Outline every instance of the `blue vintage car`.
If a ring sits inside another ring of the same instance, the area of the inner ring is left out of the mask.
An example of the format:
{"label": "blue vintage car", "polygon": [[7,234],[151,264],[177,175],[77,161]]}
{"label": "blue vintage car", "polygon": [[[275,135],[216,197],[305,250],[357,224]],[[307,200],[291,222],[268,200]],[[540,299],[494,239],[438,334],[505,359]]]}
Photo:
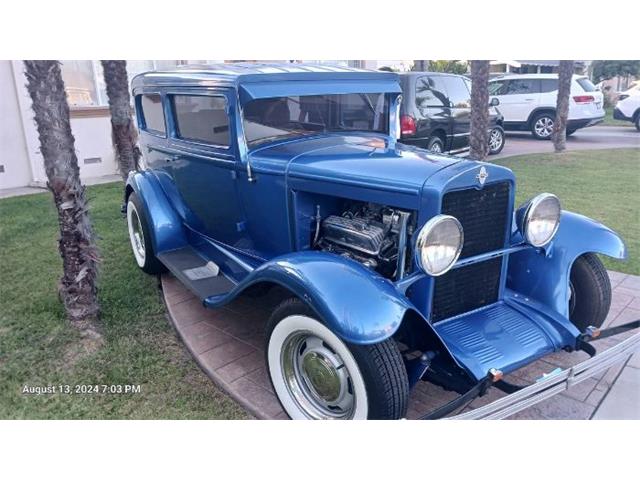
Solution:
{"label": "blue vintage car", "polygon": [[268,315],[265,351],[271,379],[281,404],[291,418],[334,419],[393,419],[405,416],[409,391],[421,379],[456,391],[482,393],[488,381],[500,383],[501,377],[555,351],[583,348],[586,337],[604,322],[612,299],[608,276],[596,253],[625,259],[625,244],[614,231],[582,215],[562,210],[557,196],[544,192],[518,208],[514,204],[516,180],[509,168],[433,153],[398,143],[401,90],[396,74],[330,66],[306,65],[228,64],[140,74],[132,82],[143,156],[137,170],[127,178],[125,205],[131,244],[137,265],[151,275],[168,269],[210,308],[220,307],[246,291],[263,292],[275,288],[284,293],[282,303]]}

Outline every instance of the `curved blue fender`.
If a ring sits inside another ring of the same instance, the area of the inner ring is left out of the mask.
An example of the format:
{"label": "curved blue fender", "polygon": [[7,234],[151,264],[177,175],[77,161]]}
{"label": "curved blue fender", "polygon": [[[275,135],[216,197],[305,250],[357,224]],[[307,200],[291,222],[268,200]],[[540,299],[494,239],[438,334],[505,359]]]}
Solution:
{"label": "curved blue fender", "polygon": [[187,244],[181,220],[176,212],[172,207],[155,175],[149,171],[130,172],[126,186],[127,193],[131,188],[136,193],[144,205],[149,223],[152,244],[156,254],[162,252],[179,248]]}
{"label": "curved blue fender", "polygon": [[204,301],[206,306],[215,307],[225,303],[253,284],[264,282],[276,283],[290,290],[313,308],[334,332],[346,341],[356,344],[371,344],[380,342],[392,336],[399,327],[407,311],[415,309],[390,281],[354,261],[335,255],[314,251],[306,251],[284,255],[267,262],[252,272],[225,298],[213,297]]}
{"label": "curved blue fender", "polygon": [[509,261],[507,285],[511,289],[535,299],[568,318],[569,288],[569,279],[572,265],[576,258],[590,252],[602,254],[619,259],[625,259],[627,254],[624,242],[615,232],[593,219],[568,211],[562,211],[559,229],[551,243],[542,250],[534,249],[526,249],[510,255]]}

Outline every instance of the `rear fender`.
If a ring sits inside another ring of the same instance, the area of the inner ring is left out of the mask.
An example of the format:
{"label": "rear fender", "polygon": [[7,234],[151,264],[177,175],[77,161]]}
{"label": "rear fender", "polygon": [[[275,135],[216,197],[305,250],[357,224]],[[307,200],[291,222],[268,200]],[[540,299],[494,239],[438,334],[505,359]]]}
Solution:
{"label": "rear fender", "polygon": [[131,192],[135,192],[145,208],[145,213],[149,223],[150,233],[153,247],[156,254],[165,251],[173,250],[187,244],[181,220],[169,201],[156,177],[149,171],[130,172],[127,180],[125,204]]}
{"label": "rear fender", "polygon": [[574,261],[580,256],[586,253],[596,253],[619,259],[625,259],[627,255],[625,244],[618,234],[595,220],[572,212],[562,211],[559,229],[551,243],[543,249],[526,249],[510,255],[507,282],[508,288],[537,300],[568,319],[569,287],[570,272]]}

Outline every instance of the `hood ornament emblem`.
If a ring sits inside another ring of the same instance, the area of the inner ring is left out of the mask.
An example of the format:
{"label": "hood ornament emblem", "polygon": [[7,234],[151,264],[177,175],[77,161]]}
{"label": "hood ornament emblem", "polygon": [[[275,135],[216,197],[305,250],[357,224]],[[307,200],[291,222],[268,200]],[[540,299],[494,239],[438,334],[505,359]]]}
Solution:
{"label": "hood ornament emblem", "polygon": [[483,186],[489,176],[485,167],[483,166],[482,166],[479,171],[479,172],[476,176],[476,178],[481,186]]}

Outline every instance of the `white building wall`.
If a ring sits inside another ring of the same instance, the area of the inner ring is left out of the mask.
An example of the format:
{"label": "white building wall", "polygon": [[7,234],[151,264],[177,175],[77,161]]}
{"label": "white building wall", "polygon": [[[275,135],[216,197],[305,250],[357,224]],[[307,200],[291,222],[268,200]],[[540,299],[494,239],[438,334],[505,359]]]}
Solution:
{"label": "white building wall", "polygon": [[[83,181],[117,173],[117,166],[111,139],[111,129],[109,116],[93,116],[91,117],[71,118],[71,126],[75,141],[76,152],[80,169],[80,176]],[[24,69],[22,61],[12,61],[14,86],[13,96],[19,106],[18,112],[14,112],[14,118],[22,122],[23,136],[26,146],[27,158],[20,161],[30,169],[30,178],[25,181],[24,177],[12,178],[13,186],[37,185],[42,186],[46,185],[46,176],[36,127],[31,106],[31,101],[25,85]]]}
{"label": "white building wall", "polygon": [[20,111],[20,106],[18,102],[11,61],[4,60],[0,62],[0,189],[20,187],[28,185],[31,181],[32,176]]}

